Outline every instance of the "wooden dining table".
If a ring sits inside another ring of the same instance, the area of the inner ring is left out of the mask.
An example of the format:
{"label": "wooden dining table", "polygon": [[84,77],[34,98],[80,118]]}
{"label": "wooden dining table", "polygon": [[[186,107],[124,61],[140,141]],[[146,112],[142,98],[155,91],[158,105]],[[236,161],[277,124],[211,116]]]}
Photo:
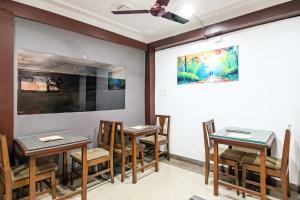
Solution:
{"label": "wooden dining table", "polygon": [[[75,135],[66,131],[61,132],[55,132],[33,135],[19,137],[15,138],[16,143],[20,150],[23,155],[29,157],[29,200],[33,200],[37,197],[35,196],[36,192],[36,159],[39,158],[61,153],[63,153],[63,173],[64,183],[66,183],[67,175],[67,152],[76,149],[82,149],[82,186],[81,190],[69,194],[62,197],[58,197],[57,199],[66,199],[81,193],[82,200],[87,200],[87,178],[88,174],[87,159],[87,145],[92,142],[89,138],[83,136]],[[42,139],[50,136],[57,136],[61,138],[56,140],[50,141],[42,141]]]}
{"label": "wooden dining table", "polygon": [[[275,138],[275,135],[273,131],[250,129],[235,127],[228,127],[209,135],[209,139],[214,142],[214,195],[217,196],[219,195],[219,185],[222,185],[228,188],[234,189],[257,196],[264,200],[266,199],[266,152],[271,146]],[[219,160],[219,144],[222,144],[232,146],[240,147],[257,150],[260,152],[260,193],[249,189],[219,180],[219,172],[218,168]]]}
{"label": "wooden dining table", "polygon": [[[152,125],[139,125],[131,126],[125,125],[124,129],[124,133],[130,137],[132,144],[132,182],[133,184],[137,183],[137,172],[140,171],[144,170],[145,168],[154,167],[155,167],[155,172],[159,172],[159,159],[158,150],[159,152],[158,135],[159,131],[161,128],[160,126]],[[137,168],[137,157],[136,159],[137,153],[137,138],[140,137],[147,136],[151,136],[149,135],[154,135],[155,140],[154,155],[154,160],[139,168]]]}

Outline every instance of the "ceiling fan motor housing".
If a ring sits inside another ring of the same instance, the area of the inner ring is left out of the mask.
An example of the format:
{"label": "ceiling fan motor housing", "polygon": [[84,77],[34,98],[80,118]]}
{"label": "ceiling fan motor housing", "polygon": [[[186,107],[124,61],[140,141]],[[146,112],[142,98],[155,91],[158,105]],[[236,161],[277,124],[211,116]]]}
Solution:
{"label": "ceiling fan motor housing", "polygon": [[150,10],[150,12],[153,16],[160,17],[164,14],[165,14],[165,7],[159,6],[153,6]]}

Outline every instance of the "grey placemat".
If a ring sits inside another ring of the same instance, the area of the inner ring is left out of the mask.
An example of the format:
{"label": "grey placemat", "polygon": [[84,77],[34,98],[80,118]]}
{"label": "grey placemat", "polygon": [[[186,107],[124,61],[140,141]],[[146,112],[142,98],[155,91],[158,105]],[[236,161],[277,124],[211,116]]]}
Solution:
{"label": "grey placemat", "polygon": [[195,195],[188,200],[206,200]]}
{"label": "grey placemat", "polygon": [[[45,148],[57,146],[74,143],[88,140],[90,139],[86,137],[73,134],[70,133],[66,131],[61,131],[63,132],[51,132],[42,134],[32,135],[19,137],[15,138],[29,151]],[[60,140],[44,142],[40,140],[39,139],[39,138],[49,136],[54,136],[52,135],[57,135],[62,137],[64,139]]]}

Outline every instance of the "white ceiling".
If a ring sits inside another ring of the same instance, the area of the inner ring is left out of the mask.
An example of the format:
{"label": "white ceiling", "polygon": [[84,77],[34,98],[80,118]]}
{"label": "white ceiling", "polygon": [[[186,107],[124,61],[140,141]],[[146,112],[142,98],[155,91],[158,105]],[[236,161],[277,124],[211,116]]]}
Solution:
{"label": "white ceiling", "polygon": [[171,0],[167,8],[167,10],[179,14],[180,7],[185,4],[190,4],[194,6],[196,11],[190,20],[190,22],[184,25],[161,18],[154,17],[149,14],[129,15],[113,15],[109,10],[116,10],[117,7],[121,5],[125,5],[131,9],[149,9],[155,2],[155,0],[15,0],[15,1],[29,5],[52,12],[71,18],[114,32],[143,42],[147,43],[168,37],[207,25],[222,21],[248,13],[275,5],[289,1],[290,0]]}

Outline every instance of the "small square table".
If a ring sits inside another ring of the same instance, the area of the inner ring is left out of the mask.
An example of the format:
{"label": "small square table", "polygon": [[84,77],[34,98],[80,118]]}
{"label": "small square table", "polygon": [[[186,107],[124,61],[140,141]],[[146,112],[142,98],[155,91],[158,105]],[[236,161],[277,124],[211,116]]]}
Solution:
{"label": "small square table", "polygon": [[[159,160],[158,151],[159,147],[158,142],[158,133],[161,128],[160,126],[152,125],[145,125],[129,126],[125,125],[124,129],[124,133],[130,137],[131,138],[132,146],[132,180],[133,184],[137,183],[137,172],[154,165],[155,167],[155,171],[158,172],[159,170]],[[149,136],[154,134],[155,138],[154,156],[154,160],[139,168],[137,168],[136,147],[137,137],[145,136]]]}
{"label": "small square table", "polygon": [[[82,150],[82,187],[81,191],[77,191],[66,196],[58,198],[65,199],[81,193],[82,199],[85,200],[87,199],[87,178],[88,174],[87,165],[87,145],[92,142],[89,138],[72,134],[66,131],[60,132],[55,132],[33,135],[19,137],[15,138],[16,143],[24,155],[29,157],[29,178],[30,182],[29,187],[29,199],[34,200],[36,191],[36,173],[35,175],[36,167],[36,158],[38,158],[56,154],[63,153],[64,157],[63,166],[63,173],[64,181],[66,181],[67,171],[67,153],[68,151],[81,148]],[[44,142],[39,139],[50,136],[58,136],[62,138],[58,140]]]}
{"label": "small square table", "polygon": [[[218,197],[219,189],[219,185],[222,185],[226,187],[239,190],[259,197],[264,200],[266,199],[266,161],[265,163],[266,157],[266,150],[270,148],[275,138],[274,132],[270,131],[250,129],[234,127],[228,127],[216,132],[209,135],[210,140],[214,141],[214,195]],[[223,144],[231,146],[236,146],[241,147],[258,150],[260,151],[260,187],[261,191],[260,193],[238,186],[228,183],[219,180],[218,161],[219,159],[218,144]]]}

